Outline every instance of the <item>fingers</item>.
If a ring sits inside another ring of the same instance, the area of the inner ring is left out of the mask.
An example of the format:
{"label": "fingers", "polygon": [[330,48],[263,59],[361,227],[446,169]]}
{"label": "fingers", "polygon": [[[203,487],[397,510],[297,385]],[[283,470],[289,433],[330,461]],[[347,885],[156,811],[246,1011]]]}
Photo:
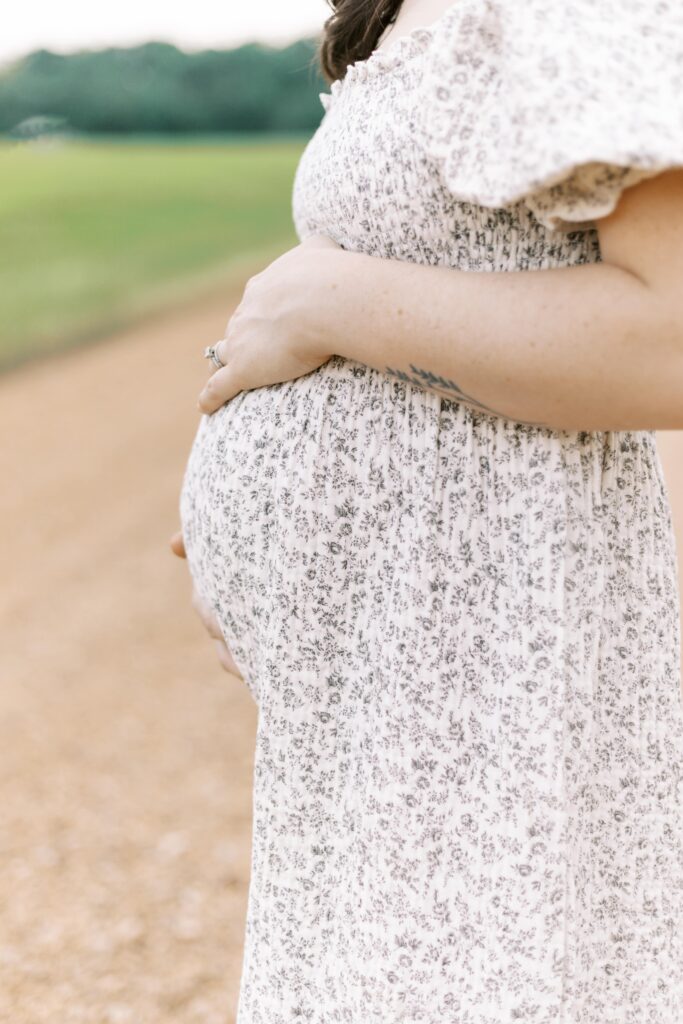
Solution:
{"label": "fingers", "polygon": [[222,640],[223,636],[219,623],[206,602],[201,597],[195,588],[193,589],[192,600],[192,604],[195,610],[207,631],[212,638]]}
{"label": "fingers", "polygon": [[209,414],[215,411],[244,389],[236,379],[233,369],[229,365],[217,370],[211,375],[199,396],[198,407],[202,412]]}
{"label": "fingers", "polygon": [[173,553],[180,558],[186,558],[186,551],[182,532],[179,531],[173,535],[170,540],[170,546]]}
{"label": "fingers", "polygon": [[306,237],[302,243],[304,245],[319,248],[332,248],[336,249],[341,248],[335,241],[328,236],[317,234]]}
{"label": "fingers", "polygon": [[239,669],[235,662],[227,645],[217,619],[195,588],[193,588],[192,599],[192,604],[212,640],[213,639],[219,662],[224,670],[240,679],[243,679]]}
{"label": "fingers", "polygon": [[215,645],[219,662],[224,670],[242,680],[240,672],[231,655],[229,649],[224,641],[215,640]]}
{"label": "fingers", "polygon": [[[227,332],[230,326],[230,320],[224,333],[224,337],[217,341],[214,345],[214,351],[219,360],[224,366],[227,365],[227,355],[223,350],[223,344],[226,340]],[[211,363],[210,372],[213,373],[216,369],[220,369],[222,367],[215,367],[213,363]]]}

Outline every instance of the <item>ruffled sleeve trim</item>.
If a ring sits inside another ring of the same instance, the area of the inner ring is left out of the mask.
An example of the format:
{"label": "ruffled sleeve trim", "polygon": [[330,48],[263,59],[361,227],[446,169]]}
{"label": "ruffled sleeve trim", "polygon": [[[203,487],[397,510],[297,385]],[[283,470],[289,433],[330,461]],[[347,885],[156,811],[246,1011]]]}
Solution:
{"label": "ruffled sleeve trim", "polygon": [[457,0],[433,35],[422,81],[426,153],[438,166],[447,187],[457,199],[495,208],[524,200],[537,219],[552,230],[585,228],[614,210],[624,189],[670,168],[683,167],[683,7],[665,0],[489,0]]}

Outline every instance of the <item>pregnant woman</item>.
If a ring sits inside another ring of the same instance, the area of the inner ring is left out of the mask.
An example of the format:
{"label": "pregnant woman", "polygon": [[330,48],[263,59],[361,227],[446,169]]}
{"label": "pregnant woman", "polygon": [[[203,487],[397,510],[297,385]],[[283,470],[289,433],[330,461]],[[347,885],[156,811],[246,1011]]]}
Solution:
{"label": "pregnant woman", "polygon": [[251,279],[215,355],[180,496],[182,538],[196,592],[258,707],[254,777],[252,868],[237,1024],[680,1024],[683,1019],[683,712],[680,687],[678,582],[670,506],[655,443],[657,429],[683,429],[683,13],[677,0],[337,0],[322,46],[325,116],[302,156],[294,182],[293,213],[300,244]]}

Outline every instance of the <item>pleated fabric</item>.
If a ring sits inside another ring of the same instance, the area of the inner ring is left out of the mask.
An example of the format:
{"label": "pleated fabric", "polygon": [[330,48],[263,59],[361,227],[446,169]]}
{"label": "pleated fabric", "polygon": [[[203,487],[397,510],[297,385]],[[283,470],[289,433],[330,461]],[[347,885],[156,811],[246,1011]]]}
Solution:
{"label": "pleated fabric", "polygon": [[184,491],[183,518],[191,570],[219,616],[228,643],[259,708],[254,787],[253,858],[239,1022],[329,1021],[578,1022],[677,1022],[682,1004],[683,859],[678,591],[669,506],[652,433],[576,433],[546,431],[478,413],[336,357],[327,366],[299,381],[241,395],[200,425]]}
{"label": "pleated fabric", "polygon": [[[652,431],[562,431],[516,422],[430,391],[422,374],[384,373],[337,355],[304,378],[239,394],[198,426],[179,501],[189,567],[199,591],[211,604],[259,712],[254,768],[252,865],[237,1024],[679,1024],[683,1019],[683,713],[680,688],[678,578],[670,506]],[[458,87],[466,107],[480,96],[454,69],[489,64],[498,96],[515,77],[519,53],[533,70],[535,33],[518,40],[509,62],[494,68],[489,59],[532,14],[556,23],[558,4],[529,0],[523,19],[514,3],[462,0],[430,29],[419,29],[350,69],[325,97],[326,116],[305,150],[294,182],[293,215],[299,237],[325,233],[349,250],[473,272],[520,272],[601,261],[597,228],[564,219],[587,210],[557,192],[540,211],[538,187],[571,159],[623,157],[626,150],[597,147],[593,93],[564,72],[563,89],[546,76],[526,78],[501,109],[501,179],[497,178],[498,122],[485,116],[475,149],[444,160],[445,120]],[[523,104],[535,81],[534,111],[566,94],[567,133],[529,178],[514,147],[536,137]],[[667,135],[656,152],[643,103],[629,127],[629,166],[642,169],[676,159]],[[564,36],[560,47],[585,69],[609,59],[613,81],[622,59],[610,51],[602,31]],[[621,41],[633,45],[636,25],[660,36],[671,6],[624,3]],[[455,71],[434,106],[434,74]],[[515,166],[523,169],[502,195],[496,185]],[[609,179],[614,202],[629,178]],[[659,72],[650,59],[642,68],[646,84]],[[672,62],[663,64],[662,88],[667,96]],[[560,5],[583,14],[583,2]],[[590,214],[606,207],[599,193]]]}

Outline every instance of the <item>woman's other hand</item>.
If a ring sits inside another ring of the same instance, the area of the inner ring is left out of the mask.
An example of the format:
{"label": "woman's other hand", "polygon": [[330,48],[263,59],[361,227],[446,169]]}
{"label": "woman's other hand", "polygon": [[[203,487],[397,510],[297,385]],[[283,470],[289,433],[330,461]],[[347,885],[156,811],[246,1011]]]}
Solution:
{"label": "woman's other hand", "polygon": [[327,236],[313,235],[275,260],[263,271],[248,280],[242,299],[227,324],[225,336],[216,347],[218,356],[225,366],[213,372],[199,397],[198,406],[204,413],[211,414],[241,391],[293,380],[315,370],[331,358],[330,339],[322,327],[325,306],[331,301],[331,291],[335,289],[339,254],[346,259],[352,257]]}
{"label": "woman's other hand", "polygon": [[[209,634],[214,640],[219,662],[225,670],[238,678],[243,679],[222,634],[219,623],[206,603],[201,597],[195,588],[193,587],[192,604],[200,619]],[[177,532],[172,537],[170,543],[171,549],[175,555],[181,558],[185,558],[186,554],[182,532]]]}
{"label": "woman's other hand", "polygon": [[177,557],[186,558],[186,553],[182,531],[178,531],[171,537],[170,544],[171,550]]}

